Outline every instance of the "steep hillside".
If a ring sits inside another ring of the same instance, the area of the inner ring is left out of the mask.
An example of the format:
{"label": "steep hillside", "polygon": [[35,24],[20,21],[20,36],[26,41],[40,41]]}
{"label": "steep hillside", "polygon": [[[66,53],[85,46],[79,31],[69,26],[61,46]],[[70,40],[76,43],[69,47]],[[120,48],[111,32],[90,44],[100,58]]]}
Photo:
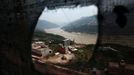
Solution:
{"label": "steep hillside", "polygon": [[58,25],[45,20],[38,20],[37,27],[36,25],[36,30],[43,31],[44,31],[44,29],[54,28],[59,27]]}
{"label": "steep hillside", "polygon": [[97,20],[96,16],[91,16],[93,17],[83,17],[78,20],[75,21],[70,23],[67,25],[61,28],[64,29],[65,31],[74,32],[79,32],[92,33],[96,33],[97,31]]}

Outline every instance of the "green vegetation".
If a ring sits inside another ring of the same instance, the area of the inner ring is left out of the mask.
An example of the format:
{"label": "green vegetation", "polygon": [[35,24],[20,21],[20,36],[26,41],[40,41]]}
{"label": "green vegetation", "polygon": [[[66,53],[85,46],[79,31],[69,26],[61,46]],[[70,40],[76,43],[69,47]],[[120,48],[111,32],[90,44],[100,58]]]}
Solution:
{"label": "green vegetation", "polygon": [[64,37],[57,35],[47,33],[39,31],[37,32],[35,32],[33,38],[33,40],[37,39],[43,41],[47,44],[51,43],[56,44],[63,42],[61,41],[65,39]]}
{"label": "green vegetation", "polygon": [[63,65],[61,66],[67,67],[71,69],[76,70],[82,72],[89,73],[90,65],[89,66],[89,61],[92,55],[93,50],[92,52],[94,45],[89,44],[91,45],[86,45],[85,47],[77,49],[79,50],[75,52],[74,53],[76,57],[75,61],[73,61],[65,65]]}
{"label": "green vegetation", "polygon": [[58,44],[53,44],[49,45],[49,48],[53,50],[54,53],[57,52],[59,47]]}
{"label": "green vegetation", "polygon": [[[91,58],[94,46],[93,44],[90,44],[88,45],[83,46],[85,47],[79,48],[78,47],[78,51],[74,52],[74,54],[76,58],[74,61],[72,60],[73,61],[65,65],[60,65],[71,69],[72,69],[83,72],[89,73],[89,67],[90,69],[89,62],[90,58]],[[58,44],[61,43],[63,43],[63,41],[65,38],[61,36],[52,34],[45,33],[43,32],[38,32],[40,31],[34,33],[34,38],[32,39],[37,39],[38,40],[46,42],[44,43],[50,46],[48,47],[53,50],[54,50],[54,53],[57,52],[58,48]],[[74,44],[73,40],[72,42],[71,40],[71,44]]]}
{"label": "green vegetation", "polygon": [[41,31],[37,31],[34,33],[33,40],[36,40],[37,38],[37,40],[45,42],[46,45],[49,45],[49,48],[53,50],[54,53],[57,52],[58,46],[59,43],[63,43],[63,41],[65,38],[61,36],[47,33]]}

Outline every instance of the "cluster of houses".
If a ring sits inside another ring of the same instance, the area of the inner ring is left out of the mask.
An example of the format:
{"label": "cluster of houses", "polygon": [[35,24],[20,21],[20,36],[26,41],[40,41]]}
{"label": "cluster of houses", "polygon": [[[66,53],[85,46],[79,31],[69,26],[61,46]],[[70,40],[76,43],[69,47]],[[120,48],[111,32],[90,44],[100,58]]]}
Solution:
{"label": "cluster of houses", "polygon": [[73,52],[79,50],[74,47],[75,46],[70,45],[70,40],[69,39],[65,39],[64,41],[63,39],[64,43],[63,44],[59,44],[60,48],[62,48],[61,51],[59,48],[59,52],[62,52],[62,49],[66,52],[64,53],[68,53]]}
{"label": "cluster of houses", "polygon": [[[45,57],[50,57],[48,56],[52,57],[50,58],[54,57],[58,55],[60,55],[64,56],[65,59],[69,57],[69,60],[71,56],[72,57],[73,52],[77,51],[78,49],[73,46],[70,45],[70,40],[69,39],[65,39],[64,41],[63,39],[63,43],[59,43],[58,45],[59,47],[57,52],[56,53],[52,52],[55,51],[51,49],[47,46],[49,45],[44,44],[46,43],[42,41],[34,41],[32,44],[32,55],[36,55],[36,56],[44,58]],[[63,58],[62,56],[61,59]],[[53,56],[49,56],[51,55]]]}

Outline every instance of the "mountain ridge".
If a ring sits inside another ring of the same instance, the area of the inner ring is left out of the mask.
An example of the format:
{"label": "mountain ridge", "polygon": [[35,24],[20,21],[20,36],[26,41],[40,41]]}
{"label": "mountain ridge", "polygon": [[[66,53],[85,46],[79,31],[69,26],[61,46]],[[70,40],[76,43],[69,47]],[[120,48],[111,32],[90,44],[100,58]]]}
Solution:
{"label": "mountain ridge", "polygon": [[82,17],[79,19],[70,23],[67,25],[61,28],[64,30],[70,32],[78,32],[91,33],[97,33],[97,26],[98,28],[97,24],[98,26],[97,22],[97,18],[96,17],[98,16],[93,16],[89,17]]}
{"label": "mountain ridge", "polygon": [[56,28],[60,26],[56,24],[45,20],[38,20],[36,27],[35,31],[36,30],[39,31],[37,30],[41,31],[44,31],[44,29]]}

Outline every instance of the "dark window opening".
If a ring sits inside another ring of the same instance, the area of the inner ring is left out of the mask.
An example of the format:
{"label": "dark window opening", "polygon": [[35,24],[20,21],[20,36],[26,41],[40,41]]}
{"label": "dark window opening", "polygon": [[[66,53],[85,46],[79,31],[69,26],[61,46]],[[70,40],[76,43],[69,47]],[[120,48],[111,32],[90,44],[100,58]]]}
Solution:
{"label": "dark window opening", "polygon": [[115,6],[113,10],[113,12],[117,15],[116,22],[121,28],[124,28],[127,24],[127,18],[126,13],[130,12],[129,11],[125,6],[119,5],[117,6]]}

